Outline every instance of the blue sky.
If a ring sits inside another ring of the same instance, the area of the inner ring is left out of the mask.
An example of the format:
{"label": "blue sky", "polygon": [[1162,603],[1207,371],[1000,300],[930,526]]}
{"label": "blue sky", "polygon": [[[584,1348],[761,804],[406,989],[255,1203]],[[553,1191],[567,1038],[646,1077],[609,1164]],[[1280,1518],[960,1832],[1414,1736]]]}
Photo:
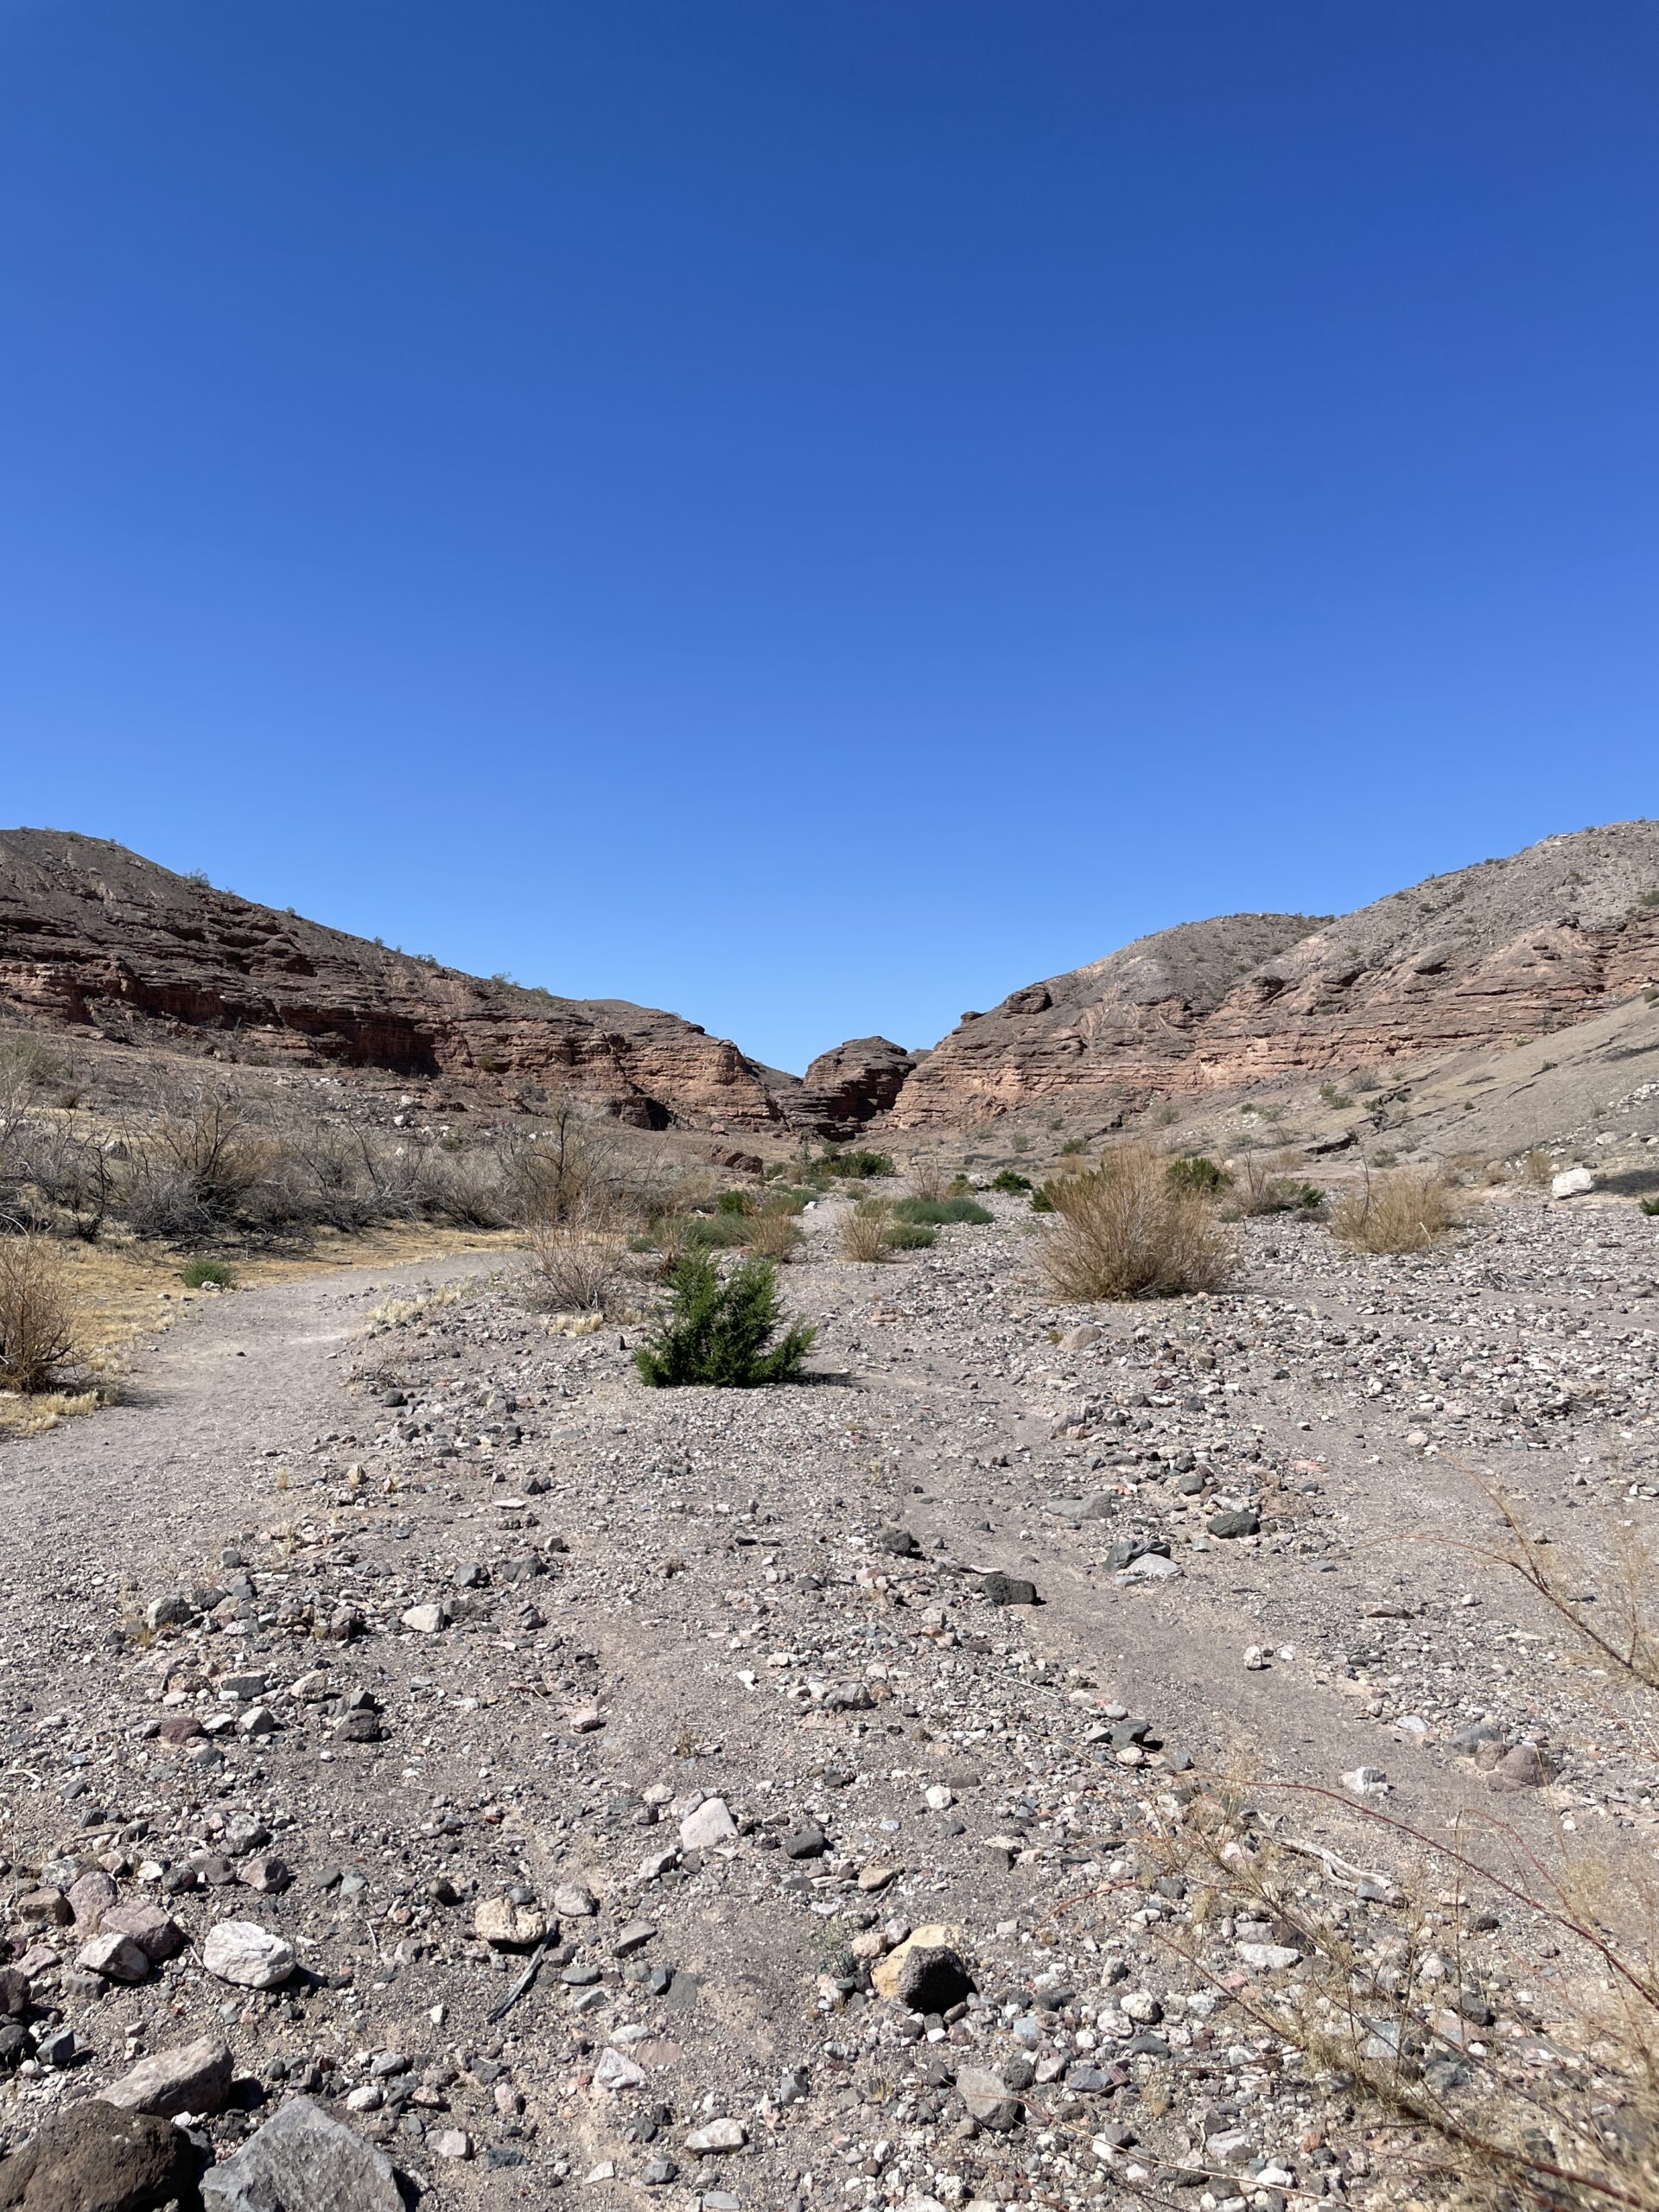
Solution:
{"label": "blue sky", "polygon": [[1237,907],[1336,911],[1428,874],[1595,821],[1659,813],[1656,592],[1659,20],[1649,0],[0,0],[0,820],[79,828],[336,925],[563,991],[664,1004],[788,1067],[849,1033],[931,1043],[967,1008],[1176,920]]}

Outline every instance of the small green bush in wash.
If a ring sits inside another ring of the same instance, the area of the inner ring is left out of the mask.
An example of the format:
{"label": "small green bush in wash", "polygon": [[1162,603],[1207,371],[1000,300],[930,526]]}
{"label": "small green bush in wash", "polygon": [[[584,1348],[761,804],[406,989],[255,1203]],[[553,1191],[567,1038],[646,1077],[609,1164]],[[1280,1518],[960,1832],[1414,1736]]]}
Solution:
{"label": "small green bush in wash", "polygon": [[889,1223],[885,1232],[885,1242],[890,1249],[899,1250],[914,1250],[931,1248],[937,1241],[937,1231],[934,1228],[906,1219],[898,1219]]}
{"label": "small green bush in wash", "polygon": [[938,1200],[912,1198],[899,1200],[893,1209],[896,1219],[916,1224],[935,1226],[964,1223],[982,1224],[990,1223],[994,1217],[990,1211],[975,1200],[963,1196]]}
{"label": "small green bush in wash", "polygon": [[890,1177],[895,1173],[892,1156],[868,1149],[855,1149],[846,1152],[827,1152],[813,1166],[831,1178],[859,1180]]}
{"label": "small green bush in wash", "polygon": [[988,1187],[994,1191],[1010,1195],[1015,1195],[1030,1192],[1033,1187],[1031,1180],[1010,1168],[1005,1168],[992,1179]]}
{"label": "small green bush in wash", "polygon": [[683,1256],[670,1280],[673,1305],[634,1356],[638,1370],[647,1387],[711,1386],[748,1389],[796,1379],[817,1331],[811,1325],[798,1322],[774,1345],[771,1342],[782,1314],[774,1268],[766,1261],[745,1261],[723,1280],[711,1258],[694,1250]]}
{"label": "small green bush in wash", "polygon": [[232,1287],[236,1280],[235,1270],[228,1262],[205,1257],[197,1257],[188,1262],[181,1271],[181,1280],[187,1287],[198,1288],[211,1285],[221,1287]]}
{"label": "small green bush in wash", "polygon": [[1212,1195],[1231,1185],[1233,1178],[1214,1160],[1204,1156],[1187,1156],[1171,1160],[1166,1172],[1166,1179],[1172,1188]]}

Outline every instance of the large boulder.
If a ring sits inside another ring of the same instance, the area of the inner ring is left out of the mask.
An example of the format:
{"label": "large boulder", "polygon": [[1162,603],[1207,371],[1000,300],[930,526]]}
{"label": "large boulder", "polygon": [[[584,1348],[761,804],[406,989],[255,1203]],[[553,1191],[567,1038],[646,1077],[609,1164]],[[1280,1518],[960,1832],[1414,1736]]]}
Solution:
{"label": "large boulder", "polygon": [[0,2212],[156,2212],[172,2202],[194,2202],[198,2156],[189,2139],[164,2119],[117,2108],[103,2100],[90,2100],[69,2107],[47,2120],[22,2150],[0,2164]]}
{"label": "large boulder", "polygon": [[404,2200],[391,2162],[383,2152],[306,2097],[290,2099],[232,2157],[204,2175],[200,2190],[204,2212],[404,2212]]}

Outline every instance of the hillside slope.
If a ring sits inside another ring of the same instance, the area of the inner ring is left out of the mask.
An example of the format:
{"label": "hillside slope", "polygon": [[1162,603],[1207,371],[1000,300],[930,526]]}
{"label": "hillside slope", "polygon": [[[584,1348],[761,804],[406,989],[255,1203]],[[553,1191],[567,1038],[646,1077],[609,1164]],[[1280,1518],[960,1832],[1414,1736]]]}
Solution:
{"label": "hillside slope", "polygon": [[179,876],[114,843],[62,831],[21,829],[0,831],[0,1005],[37,1021],[141,1044],[199,1032],[220,1033],[233,1056],[385,1071],[410,1080],[436,1079],[455,1097],[502,1107],[529,1092],[577,1091],[634,1126],[781,1129],[792,1078],[779,1076],[676,1015],[616,1001],[576,1001],[466,975]]}
{"label": "hillside slope", "polygon": [[949,1127],[1048,1103],[1108,1112],[1160,1095],[1239,1087],[1291,1076],[1381,1066],[1429,1053],[1510,1044],[1593,1017],[1659,982],[1659,823],[1633,822],[1552,837],[1516,855],[1435,878],[1336,919],[1246,914],[1185,925],[1141,940],[1089,966],[1020,988],[988,1014],[968,1015],[905,1082],[891,1116],[897,1128]]}

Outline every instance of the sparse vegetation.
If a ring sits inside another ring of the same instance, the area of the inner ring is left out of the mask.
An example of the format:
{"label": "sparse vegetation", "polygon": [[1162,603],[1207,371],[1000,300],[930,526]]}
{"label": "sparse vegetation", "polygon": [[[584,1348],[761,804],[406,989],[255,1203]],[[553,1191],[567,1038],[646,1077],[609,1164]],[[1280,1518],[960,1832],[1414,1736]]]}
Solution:
{"label": "sparse vegetation", "polygon": [[1043,1238],[1039,1261],[1052,1294],[1069,1302],[1169,1296],[1216,1288],[1233,1273],[1236,1255],[1206,1193],[1171,1182],[1165,1157],[1148,1145],[1128,1144],[1107,1154],[1095,1172],[1058,1179],[1046,1187],[1058,1220]]}
{"label": "sparse vegetation", "polygon": [[912,1224],[933,1227],[965,1224],[984,1225],[995,1219],[990,1211],[971,1197],[959,1195],[937,1199],[906,1198],[895,1202],[893,1211],[897,1219]]}
{"label": "sparse vegetation", "polygon": [[1007,1195],[1018,1195],[1030,1192],[1033,1187],[1031,1179],[1010,1168],[1004,1168],[991,1179],[988,1187],[992,1190]]}
{"label": "sparse vegetation", "polygon": [[61,1253],[50,1239],[34,1232],[0,1237],[0,1385],[28,1395],[51,1390],[58,1370],[73,1358],[78,1349],[79,1316]]}
{"label": "sparse vegetation", "polygon": [[1456,1227],[1460,1214],[1454,1185],[1434,1171],[1401,1169],[1374,1176],[1367,1170],[1362,1179],[1344,1191],[1331,1211],[1332,1233],[1355,1249],[1376,1255],[1402,1254],[1428,1249]]}
{"label": "sparse vegetation", "polygon": [[186,1287],[194,1289],[211,1286],[222,1288],[232,1287],[237,1279],[234,1268],[226,1261],[206,1256],[196,1256],[188,1261],[181,1271],[181,1279]]}
{"label": "sparse vegetation", "polygon": [[836,1244],[842,1258],[860,1264],[879,1264],[895,1256],[890,1236],[891,1224],[887,1207],[862,1201],[841,1222]]}
{"label": "sparse vegetation", "polygon": [[1280,1172],[1275,1161],[1265,1161],[1254,1154],[1245,1154],[1235,1182],[1236,1195],[1230,1210],[1242,1216],[1254,1217],[1295,1212],[1314,1213],[1325,1205],[1325,1193],[1316,1184]]}
{"label": "sparse vegetation", "polygon": [[761,1259],[747,1259],[722,1280],[715,1262],[705,1253],[691,1251],[682,1255],[671,1279],[672,1306],[634,1356],[642,1382],[653,1388],[703,1385],[727,1388],[755,1388],[796,1379],[817,1332],[805,1323],[792,1324],[775,1344],[772,1341],[780,1322],[782,1304],[772,1265]]}
{"label": "sparse vegetation", "polygon": [[1214,1196],[1231,1185],[1233,1178],[1225,1169],[1205,1155],[1176,1157],[1169,1161],[1166,1172],[1167,1179],[1173,1187]]}

